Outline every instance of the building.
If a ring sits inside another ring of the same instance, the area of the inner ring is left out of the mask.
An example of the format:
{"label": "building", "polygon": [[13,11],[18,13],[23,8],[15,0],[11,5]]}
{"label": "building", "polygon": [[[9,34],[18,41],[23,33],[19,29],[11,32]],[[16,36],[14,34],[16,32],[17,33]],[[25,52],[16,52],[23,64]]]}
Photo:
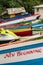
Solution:
{"label": "building", "polygon": [[34,13],[36,14],[40,14],[41,15],[40,18],[43,19],[43,3],[42,5],[34,6]]}

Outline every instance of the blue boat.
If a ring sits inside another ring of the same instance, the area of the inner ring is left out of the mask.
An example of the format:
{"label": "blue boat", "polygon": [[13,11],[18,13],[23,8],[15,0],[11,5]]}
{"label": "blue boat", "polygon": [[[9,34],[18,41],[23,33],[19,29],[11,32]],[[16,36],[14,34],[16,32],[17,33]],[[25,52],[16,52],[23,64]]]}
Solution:
{"label": "blue boat", "polygon": [[43,23],[37,23],[39,24],[34,24],[33,23],[32,28],[43,27]]}
{"label": "blue boat", "polygon": [[9,20],[8,19],[1,23],[0,26],[0,27],[3,26],[14,24],[20,23],[23,22],[32,21],[37,19],[37,17],[38,19],[40,15],[38,14],[34,14],[36,15],[29,15],[31,16],[25,15],[27,16],[20,16],[15,18],[17,19]]}
{"label": "blue boat", "polygon": [[7,21],[5,20],[10,21],[23,18],[26,17],[31,16],[31,14],[25,14],[23,15],[18,15],[12,18],[6,18],[3,20]]}

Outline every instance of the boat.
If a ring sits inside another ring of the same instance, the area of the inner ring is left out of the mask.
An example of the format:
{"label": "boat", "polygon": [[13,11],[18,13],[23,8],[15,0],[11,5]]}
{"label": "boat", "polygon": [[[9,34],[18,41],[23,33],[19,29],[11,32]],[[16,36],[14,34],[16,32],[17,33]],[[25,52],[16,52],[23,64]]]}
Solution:
{"label": "boat", "polygon": [[[33,20],[37,19],[37,18],[41,15],[37,14],[32,15],[26,14],[22,15],[20,17],[20,15],[10,19],[11,20],[7,19],[1,23],[0,24],[0,28],[3,28],[8,29],[12,31],[17,34],[17,35],[21,36],[30,35],[28,36],[32,35],[32,31],[31,27],[29,31],[29,25],[32,19]],[[23,23],[24,23],[24,24],[23,25]],[[27,31],[27,29],[28,29],[28,30]],[[24,32],[24,30],[25,30],[25,31]],[[15,31],[16,31],[17,32],[15,32]],[[25,33],[25,34],[24,35],[24,33]]]}
{"label": "boat", "polygon": [[[29,26],[30,23],[26,22],[28,23],[24,23],[24,26],[23,23],[14,24],[5,26],[1,26],[0,28],[8,29],[12,31],[14,33],[19,36],[23,36],[30,35],[28,36],[32,35],[32,28],[30,27]],[[25,33],[25,34],[24,35],[24,33]]]}
{"label": "boat", "polygon": [[34,28],[43,27],[43,21],[42,23],[37,23],[39,24],[35,23],[37,24],[32,24],[32,28]]}
{"label": "boat", "polygon": [[[9,65],[10,64],[10,65],[19,65],[22,64],[23,65],[24,64],[24,65],[27,65],[29,64],[32,65],[32,64],[35,65],[36,63],[37,65],[39,64],[39,65],[41,65],[41,63],[43,63],[43,38],[42,39],[31,40],[32,38],[34,39],[36,37],[36,38],[43,36],[43,35],[41,35],[39,34],[39,35],[37,34],[37,35],[35,35],[29,38],[29,37],[27,38],[27,37],[22,37],[20,41],[16,41],[16,42],[11,42],[7,44],[2,44],[2,45],[0,45],[0,58],[2,58],[0,59],[0,65]],[[24,39],[24,38],[26,38]],[[27,40],[26,39],[27,39]],[[25,40],[26,40],[26,41]],[[30,41],[29,41],[30,40]],[[20,42],[21,41],[21,42]]]}
{"label": "boat", "polygon": [[[20,35],[20,36],[25,36],[25,35],[28,35],[31,36],[33,34],[34,31],[36,32],[37,31],[37,32],[43,31],[43,23],[30,24],[31,25],[27,24],[23,26],[17,26],[13,28],[13,27],[12,28],[8,28],[10,30],[17,34],[17,35]],[[7,27],[6,28],[7,28]],[[25,34],[24,33],[25,33]]]}
{"label": "boat", "polygon": [[32,30],[33,34],[35,34],[41,32],[43,33],[43,21],[42,23],[34,24],[32,26]]}
{"label": "boat", "polygon": [[17,36],[15,36],[17,35],[12,32],[8,30],[0,29],[0,44],[6,43],[12,41],[18,40],[20,38]]}
{"label": "boat", "polygon": [[28,28],[23,28],[25,29],[21,28],[23,29],[17,29],[13,30],[15,29],[10,29],[12,32],[19,36],[29,36],[27,35],[31,36],[32,34],[32,28],[30,27]]}
{"label": "boat", "polygon": [[21,14],[22,18],[18,18],[14,20],[8,20],[10,21],[6,20],[0,23],[0,27],[3,26],[11,25],[12,24],[16,24],[22,22],[30,21],[35,20],[41,16],[38,14],[33,14],[35,15],[28,16],[24,16],[24,18]]}

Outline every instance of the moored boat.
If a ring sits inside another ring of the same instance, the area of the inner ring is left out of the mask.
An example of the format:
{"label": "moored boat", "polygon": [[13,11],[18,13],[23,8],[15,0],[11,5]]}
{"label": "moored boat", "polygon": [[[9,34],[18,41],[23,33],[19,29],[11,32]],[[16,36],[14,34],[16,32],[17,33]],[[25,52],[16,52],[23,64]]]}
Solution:
{"label": "moored boat", "polygon": [[21,23],[19,22],[25,21],[23,22],[27,21],[31,21],[37,19],[40,15],[39,14],[35,14],[35,15],[28,16],[21,18],[10,21],[6,21],[5,19],[5,22],[0,23],[0,27],[3,26],[14,24]]}
{"label": "moored boat", "polygon": [[[29,39],[35,38],[35,36],[32,36],[32,37],[28,38],[25,37],[25,40],[28,39],[28,41],[22,42],[19,41],[19,42],[15,42],[13,43],[13,42],[11,42],[7,44],[4,44],[4,45],[0,46],[0,57],[1,58],[0,61],[2,61],[0,62],[1,65],[8,65],[11,64],[14,65],[15,64],[15,65],[18,65],[19,64],[20,65],[20,64],[24,64],[27,65],[27,64],[37,64],[37,65],[43,62],[43,39],[39,39],[39,40],[38,39],[33,41],[33,40],[32,41],[29,41]],[[40,34],[39,35],[36,35],[36,39],[37,37],[40,37]],[[22,38],[22,41],[23,41],[23,38]],[[36,62],[38,62],[38,64]],[[42,35],[41,35],[42,36]],[[39,62],[40,61],[40,62]]]}
{"label": "moored boat", "polygon": [[30,27],[31,28],[26,28],[22,29],[10,30],[13,32],[17,35],[20,36],[29,36],[27,35],[31,36],[32,34],[32,28]]}

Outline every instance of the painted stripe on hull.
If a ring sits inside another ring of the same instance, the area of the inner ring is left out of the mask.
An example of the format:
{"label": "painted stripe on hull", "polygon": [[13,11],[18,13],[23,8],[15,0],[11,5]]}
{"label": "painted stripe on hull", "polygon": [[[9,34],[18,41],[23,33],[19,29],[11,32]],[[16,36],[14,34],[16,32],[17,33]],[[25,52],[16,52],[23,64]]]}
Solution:
{"label": "painted stripe on hull", "polygon": [[0,54],[9,53],[10,52],[14,52],[22,50],[30,49],[39,47],[43,47],[43,43],[36,43],[38,44],[29,45],[16,48],[9,49],[3,50],[1,51],[0,49]]}
{"label": "painted stripe on hull", "polygon": [[33,24],[32,26],[33,28],[38,27],[43,27],[43,23],[38,23],[40,24]]}
{"label": "painted stripe on hull", "polygon": [[[28,31],[24,31],[18,32],[13,31],[16,35],[21,36],[31,36],[32,34],[32,30]],[[24,35],[24,33],[25,33],[25,34]]]}

